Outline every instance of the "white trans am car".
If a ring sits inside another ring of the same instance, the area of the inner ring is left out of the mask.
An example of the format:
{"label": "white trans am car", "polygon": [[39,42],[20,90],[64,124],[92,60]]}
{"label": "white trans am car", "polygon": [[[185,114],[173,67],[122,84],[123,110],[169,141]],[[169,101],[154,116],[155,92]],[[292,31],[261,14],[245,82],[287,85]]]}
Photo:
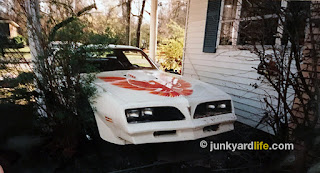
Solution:
{"label": "white trans am car", "polygon": [[159,70],[156,66],[141,49],[128,46],[122,46],[110,45],[105,49],[100,49],[89,53],[94,54],[95,58],[92,63],[98,65],[101,72],[97,74],[97,78],[94,82],[98,90],[98,96],[92,101],[92,105],[95,109],[95,117],[100,135],[103,140],[119,145],[132,144],[155,143],[192,140],[210,136],[233,130],[236,118],[231,98],[229,95],[213,86],[195,79],[185,77],[180,75],[168,73]]}

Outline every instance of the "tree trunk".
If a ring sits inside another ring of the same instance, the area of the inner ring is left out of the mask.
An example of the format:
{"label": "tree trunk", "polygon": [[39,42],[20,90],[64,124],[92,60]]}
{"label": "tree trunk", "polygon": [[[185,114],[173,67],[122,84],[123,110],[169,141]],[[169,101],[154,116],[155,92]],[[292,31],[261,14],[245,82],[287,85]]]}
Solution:
{"label": "tree trunk", "polygon": [[128,0],[126,4],[126,39],[127,45],[131,45],[131,36],[130,32],[131,30],[130,26],[131,22],[131,4],[132,0]]}
{"label": "tree trunk", "polygon": [[37,56],[43,56],[44,52],[44,47],[42,31],[40,20],[40,11],[39,0],[25,0],[24,5],[25,10],[27,19],[27,24],[28,36],[30,51],[32,59],[35,60]]}
{"label": "tree trunk", "polygon": [[137,38],[136,47],[138,47],[139,49],[140,45],[140,35],[142,22],[143,16],[145,5],[146,0],[143,0],[142,5],[142,6],[139,17],[138,22],[137,30],[136,35]]}

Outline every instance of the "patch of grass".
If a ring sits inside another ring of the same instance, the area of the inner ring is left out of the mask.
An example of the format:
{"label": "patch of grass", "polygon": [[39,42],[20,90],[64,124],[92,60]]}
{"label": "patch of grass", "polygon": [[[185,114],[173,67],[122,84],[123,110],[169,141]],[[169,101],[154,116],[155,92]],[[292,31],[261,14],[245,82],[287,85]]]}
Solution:
{"label": "patch of grass", "polygon": [[27,46],[26,46],[23,48],[16,49],[12,48],[5,48],[4,51],[7,52],[18,52],[16,51],[23,53],[30,53],[30,48]]}
{"label": "patch of grass", "polygon": [[27,46],[26,46],[23,48],[16,49],[12,48],[8,48],[4,49],[5,54],[6,53],[5,57],[9,57],[12,58],[10,57],[17,58],[22,58],[21,56],[22,54],[24,59],[25,58],[27,60],[31,60],[30,48]]}

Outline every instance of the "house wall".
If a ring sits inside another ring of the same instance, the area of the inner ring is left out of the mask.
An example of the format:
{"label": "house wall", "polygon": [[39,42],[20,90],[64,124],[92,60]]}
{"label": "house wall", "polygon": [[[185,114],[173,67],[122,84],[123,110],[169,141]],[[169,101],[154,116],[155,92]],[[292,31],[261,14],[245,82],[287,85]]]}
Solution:
{"label": "house wall", "polygon": [[[233,100],[236,113],[238,117],[238,121],[249,125],[255,127],[264,114],[265,104],[263,100],[266,94],[275,95],[277,93],[266,84],[257,79],[261,77],[254,68],[257,68],[260,61],[257,56],[246,50],[240,50],[232,46],[218,46],[216,53],[204,53],[203,50],[204,35],[205,29],[208,0],[189,0],[188,12],[186,28],[186,32],[184,52],[183,75],[186,76],[196,78],[213,85],[231,95]],[[257,127],[260,129],[271,132],[271,128],[264,125]],[[293,93],[289,99],[293,100],[294,96]],[[260,86],[258,88],[252,87],[256,85]]]}
{"label": "house wall", "polygon": [[10,35],[10,39],[11,38],[18,36],[18,34],[17,27],[11,24],[9,24]]}
{"label": "house wall", "polygon": [[4,36],[12,38],[18,36],[18,28],[17,30],[18,25],[16,23],[8,21],[9,20],[0,20],[0,33],[3,37]]}

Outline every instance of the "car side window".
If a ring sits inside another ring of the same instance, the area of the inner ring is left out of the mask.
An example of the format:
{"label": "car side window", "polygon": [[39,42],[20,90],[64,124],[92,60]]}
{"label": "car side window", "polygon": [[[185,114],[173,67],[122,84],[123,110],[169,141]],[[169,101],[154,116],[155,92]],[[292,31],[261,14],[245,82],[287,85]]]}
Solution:
{"label": "car side window", "polygon": [[113,51],[111,50],[98,50],[94,51],[91,51],[87,52],[87,56],[91,58],[108,58],[113,57],[115,56]]}
{"label": "car side window", "polygon": [[127,50],[123,51],[124,54],[125,55],[132,65],[136,65],[140,67],[145,67],[149,68],[152,67],[152,66],[142,53],[139,51],[130,50]]}

